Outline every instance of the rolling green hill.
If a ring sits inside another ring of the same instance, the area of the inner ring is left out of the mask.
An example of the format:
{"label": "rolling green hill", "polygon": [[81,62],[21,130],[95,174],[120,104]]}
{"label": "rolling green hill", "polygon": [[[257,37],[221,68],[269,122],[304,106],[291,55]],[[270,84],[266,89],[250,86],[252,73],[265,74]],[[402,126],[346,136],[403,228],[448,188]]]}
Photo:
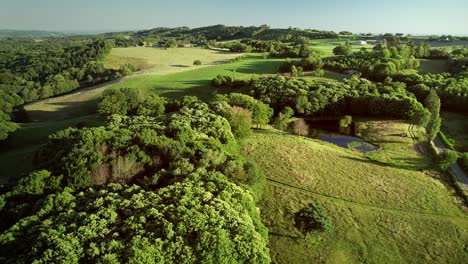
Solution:
{"label": "rolling green hill", "polygon": [[[468,237],[468,220],[466,210],[460,207],[451,189],[443,184],[443,177],[425,162],[425,156],[417,152],[409,139],[404,139],[393,134],[397,131],[405,131],[406,126],[399,122],[387,123],[386,129],[376,130],[371,141],[382,148],[372,155],[371,159],[358,152],[340,148],[336,146],[316,140],[286,134],[273,130],[260,130],[243,143],[243,152],[246,158],[256,162],[267,175],[268,182],[264,198],[260,205],[262,217],[270,232],[270,245],[273,263],[417,263],[424,261],[435,263],[460,263],[468,257],[467,245]],[[327,208],[335,224],[335,230],[331,233],[313,233],[305,238],[294,226],[294,214],[312,200],[318,200]],[[361,122],[362,134],[381,127],[379,123],[371,122]],[[401,160],[390,159],[398,149],[403,149],[399,152]]]}

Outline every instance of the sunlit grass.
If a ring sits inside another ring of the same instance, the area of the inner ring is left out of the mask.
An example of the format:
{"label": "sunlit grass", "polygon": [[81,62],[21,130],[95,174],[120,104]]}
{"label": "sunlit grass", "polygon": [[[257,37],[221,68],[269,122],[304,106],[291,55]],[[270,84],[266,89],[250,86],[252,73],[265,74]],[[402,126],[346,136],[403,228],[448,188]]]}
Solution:
{"label": "sunlit grass", "polygon": [[[444,183],[444,177],[431,168],[430,160],[416,149],[411,138],[402,138],[400,134],[409,128],[407,123],[399,121],[360,121],[361,135],[371,142],[382,147],[371,159],[359,152],[345,149],[317,140],[287,134],[273,130],[258,130],[242,144],[242,150],[246,158],[256,162],[269,179],[263,201],[260,205],[263,220],[269,229],[272,260],[277,263],[418,263],[422,261],[430,263],[459,263],[468,257],[465,247],[468,236],[468,221],[465,209],[461,208],[453,190]],[[306,238],[294,228],[294,213],[313,200],[319,200],[326,206],[335,222],[335,231],[329,234],[313,233]]]}

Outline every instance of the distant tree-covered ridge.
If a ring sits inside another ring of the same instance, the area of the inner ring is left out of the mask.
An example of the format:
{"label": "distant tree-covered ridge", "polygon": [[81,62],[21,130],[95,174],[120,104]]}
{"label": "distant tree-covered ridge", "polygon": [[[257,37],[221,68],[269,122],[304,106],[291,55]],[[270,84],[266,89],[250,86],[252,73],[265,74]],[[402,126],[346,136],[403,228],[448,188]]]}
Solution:
{"label": "distant tree-covered ridge", "polygon": [[201,45],[206,45],[213,41],[220,41],[240,39],[273,40],[278,40],[282,42],[299,42],[302,38],[313,39],[336,38],[340,35],[332,31],[326,31],[311,29],[285,28],[271,28],[267,25],[245,27],[241,26],[235,26],[215,25],[206,27],[194,28],[185,27],[169,28],[157,28],[133,32],[123,32],[107,33],[99,35],[99,37],[116,39],[116,46],[130,46],[141,45],[145,43],[157,43],[165,45],[169,39],[174,39],[177,44],[190,43]]}
{"label": "distant tree-covered ridge", "polygon": [[172,103],[178,110],[157,116],[134,116],[112,115],[107,125],[95,128],[70,128],[56,133],[50,137],[48,143],[37,153],[36,162],[38,170],[23,178],[8,192],[0,196],[0,214],[2,218],[0,241],[0,257],[8,262],[29,262],[48,263],[52,262],[167,263],[270,263],[267,230],[260,221],[259,211],[254,204],[261,198],[265,178],[254,165],[243,160],[238,154],[238,147],[228,121],[213,110],[223,108],[220,104],[210,105],[188,98],[177,103]]}
{"label": "distant tree-covered ridge", "polygon": [[0,103],[0,140],[5,139],[9,133],[16,127],[10,122],[11,114],[15,106],[69,92],[79,87],[85,87],[120,77],[134,70],[125,66],[118,70],[105,69],[102,61],[114,46],[113,42],[108,40],[93,40],[89,38],[80,39],[68,38],[48,39],[39,42],[29,39],[10,39],[0,40],[0,95],[2,99]]}

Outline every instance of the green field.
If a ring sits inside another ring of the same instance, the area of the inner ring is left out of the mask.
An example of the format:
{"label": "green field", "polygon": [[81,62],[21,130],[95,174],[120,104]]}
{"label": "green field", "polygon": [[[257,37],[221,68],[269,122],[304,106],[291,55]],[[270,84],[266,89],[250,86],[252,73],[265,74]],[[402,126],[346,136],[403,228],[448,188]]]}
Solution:
{"label": "green field", "polygon": [[[219,51],[202,48],[173,48],[169,49],[159,48],[132,47],[130,48],[114,48],[109,55],[105,58],[104,65],[107,68],[118,69],[121,65],[130,64],[143,71],[139,74],[164,75],[194,69],[198,67],[217,65],[227,63],[232,59],[243,54],[238,53]],[[194,66],[193,63],[196,60],[202,60],[202,66]]]}
{"label": "green field", "polygon": [[[333,55],[333,49],[338,45],[343,45],[349,40],[343,39],[320,39],[318,40],[312,40],[311,43],[311,48],[318,50],[325,56],[328,56]],[[352,49],[352,51],[358,51],[362,48],[371,49],[375,46],[373,45],[367,44],[365,45],[351,45]],[[354,40],[350,40],[351,42]]]}
{"label": "green field", "polygon": [[448,71],[447,60],[432,60],[423,59],[419,60],[420,63],[419,72],[424,74],[427,73],[441,73],[446,72]]}
{"label": "green field", "polygon": [[[203,99],[211,98],[215,90],[210,85],[210,81],[219,74],[232,76],[238,78],[249,78],[258,74],[271,74],[276,73],[278,66],[285,60],[281,59],[263,59],[261,55],[257,54],[249,54],[245,60],[240,62],[215,65],[193,69],[191,68],[181,72],[163,75],[136,74],[119,80],[95,87],[84,89],[68,95],[48,99],[29,104],[24,107],[32,121],[44,121],[63,120],[68,118],[81,116],[95,113],[99,96],[105,89],[123,87],[138,88],[163,95],[172,98],[179,97],[185,95],[196,95]],[[164,50],[167,54],[171,54],[172,49]],[[150,49],[138,48],[143,51],[151,51]],[[199,50],[187,48],[183,50]]]}
{"label": "green field", "polygon": [[441,112],[442,120],[442,130],[444,133],[455,141],[455,149],[462,152],[468,152],[468,115],[464,114],[457,113],[451,112]]}
{"label": "green field", "polygon": [[[273,130],[260,130],[243,143],[242,149],[245,156],[258,164],[268,177],[267,189],[263,200],[260,205],[263,219],[270,231],[270,245],[273,263],[418,263],[422,262],[443,263],[461,263],[467,259],[468,221],[466,210],[460,207],[452,189],[444,185],[445,178],[436,171],[432,170],[428,158],[416,150],[411,139],[401,137],[396,134],[407,131],[407,124],[397,121],[366,121],[358,123],[358,132],[373,143],[379,145],[381,149],[369,157],[355,151],[343,149],[320,141],[286,134]],[[321,201],[329,211],[335,223],[335,230],[331,233],[313,233],[305,238],[294,226],[293,215],[309,202],[315,200]]]}

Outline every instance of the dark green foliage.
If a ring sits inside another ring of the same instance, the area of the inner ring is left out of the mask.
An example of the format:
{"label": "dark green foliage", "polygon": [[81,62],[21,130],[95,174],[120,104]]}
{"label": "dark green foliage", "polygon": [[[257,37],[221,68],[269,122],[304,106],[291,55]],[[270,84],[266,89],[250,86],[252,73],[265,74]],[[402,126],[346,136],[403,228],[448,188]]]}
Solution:
{"label": "dark green foliage", "polygon": [[448,63],[450,70],[453,74],[457,74],[462,73],[468,71],[468,48],[464,48],[462,49],[458,49],[451,52],[449,56],[449,59]]}
{"label": "dark green foliage", "polygon": [[413,49],[406,45],[400,45],[391,47],[387,47],[386,45],[378,44],[372,52],[362,51],[357,52],[343,56],[339,56],[329,57],[324,59],[325,69],[343,72],[351,70],[357,71],[366,77],[373,80],[382,81],[387,77],[397,74],[400,70],[407,69],[413,69],[418,67],[419,63],[415,58]]}
{"label": "dark green foliage", "polygon": [[290,107],[286,107],[283,111],[278,114],[273,123],[274,127],[277,129],[285,131],[287,129],[288,125],[291,121],[292,116],[293,118],[294,112]]}
{"label": "dark green foliage", "polygon": [[109,89],[105,90],[101,97],[98,107],[98,111],[101,115],[108,116],[115,114],[122,115],[128,115],[132,116],[136,115],[157,116],[165,112],[166,100],[158,95],[152,94],[144,97],[138,89],[126,88],[122,88],[120,89]]}
{"label": "dark green foliage", "polygon": [[198,66],[202,65],[202,64],[201,60],[195,60],[193,63],[193,65]]}
{"label": "dark green foliage", "polygon": [[423,102],[429,94],[430,90],[434,90],[440,98],[443,110],[462,112],[468,111],[468,76],[461,75],[453,76],[448,73],[441,74],[425,74],[419,77],[415,80],[402,80],[410,85],[407,90],[415,94],[419,101]]}
{"label": "dark green foliage", "polygon": [[102,263],[229,263],[266,263],[270,262],[267,244],[267,230],[262,224],[251,195],[243,189],[228,181],[222,174],[201,172],[188,175],[184,181],[156,190],[145,190],[137,186],[112,185],[100,190],[90,189],[84,192],[73,193],[68,190],[45,197],[37,208],[32,216],[24,218],[0,236],[0,254],[6,261],[21,262],[56,263],[71,262]]}
{"label": "dark green foliage", "polygon": [[353,77],[343,83],[329,82],[319,82],[308,79],[296,78],[298,79],[288,79],[281,76],[267,77],[258,79],[251,85],[248,93],[257,99],[270,105],[277,114],[287,107],[292,108],[296,114],[308,116],[331,115],[337,116],[348,115],[363,115],[380,116],[400,118],[410,118],[414,112],[424,107],[416,100],[412,94],[406,92],[404,84],[395,82],[380,84],[374,84],[364,79]]}
{"label": "dark green foliage", "polygon": [[115,114],[125,115],[128,111],[128,107],[126,95],[124,94],[122,90],[112,89],[105,90],[101,96],[101,100],[98,106],[98,112],[102,115],[106,115],[104,116]]}
{"label": "dark green foliage", "polygon": [[443,150],[439,155],[437,159],[437,162],[442,169],[446,170],[453,164],[457,162],[458,158],[459,157],[457,152],[450,150]]}
{"label": "dark green foliage", "polygon": [[20,40],[8,39],[0,40],[0,97],[2,101],[0,105],[0,140],[4,139],[15,129],[15,125],[9,121],[13,108],[24,103],[46,98],[71,91],[79,87],[84,87],[123,76],[130,73],[132,69],[126,66],[118,70],[112,70],[104,69],[102,61],[113,47],[112,41],[102,40],[93,40],[89,38],[85,40],[64,39],[46,39],[38,43],[32,39],[24,39]]}
{"label": "dark green foliage", "polygon": [[[38,166],[52,171],[38,171],[23,179],[10,192],[0,197],[1,234],[0,239],[0,258],[7,262],[72,262],[95,263],[105,262],[138,263],[269,263],[267,230],[260,221],[259,212],[255,204],[261,197],[266,178],[255,166],[235,156],[237,146],[227,120],[216,114],[205,104],[187,96],[179,102],[179,111],[156,117],[140,116],[132,117],[113,115],[105,127],[76,129],[72,128],[55,133],[37,155]],[[135,103],[129,100],[128,105]]]}
{"label": "dark green foliage", "polygon": [[219,75],[211,81],[212,86],[217,87],[227,87],[237,89],[244,87],[250,84],[251,81],[239,80],[232,80],[234,79],[230,77],[232,76],[223,75],[225,76]]}
{"label": "dark green foliage", "polygon": [[431,49],[429,54],[428,58],[433,59],[447,59],[449,56],[449,51],[445,48],[433,48],[435,49]]}
{"label": "dark green foliage", "polygon": [[312,53],[312,55],[307,56],[309,57],[304,58],[299,61],[290,61],[286,62],[281,65],[280,66],[278,70],[280,72],[290,72],[292,73],[293,66],[298,69],[300,68],[304,71],[313,71],[320,70],[324,65],[320,55],[317,53]]}
{"label": "dark green foliage", "polygon": [[[135,32],[117,32],[98,35],[98,37],[105,38],[113,38],[117,46],[122,47],[134,46],[143,42],[147,42],[165,44],[171,39],[175,39],[180,43],[193,43],[202,46],[208,45],[213,47],[216,41],[237,40],[244,39],[239,42],[246,45],[256,52],[260,52],[269,48],[268,44],[272,42],[278,42],[278,40],[285,43],[289,43],[293,42],[297,45],[304,44],[310,39],[338,38],[338,34],[332,31],[322,31],[318,30],[290,28],[286,29],[275,28],[271,28],[267,25],[243,27],[217,25],[192,29],[187,27],[167,28],[157,28]],[[234,42],[225,42],[223,46]]]}
{"label": "dark green foliage", "polygon": [[305,233],[309,233],[317,230],[320,231],[324,231],[328,232],[333,230],[334,228],[333,222],[331,218],[328,214],[326,210],[322,205],[317,202],[312,202],[302,209],[295,214],[295,226],[301,231]]}
{"label": "dark green foliage", "polygon": [[461,163],[463,168],[466,174],[467,172],[468,174],[468,152],[467,152],[463,153],[463,154],[461,158]]}
{"label": "dark green foliage", "polygon": [[14,132],[19,126],[17,124],[10,121],[10,117],[5,113],[1,111],[0,112],[0,141],[6,139],[10,133]]}
{"label": "dark green foliage", "polygon": [[336,55],[342,55],[347,56],[351,54],[352,53],[352,49],[350,45],[346,44],[347,45],[340,45],[336,46],[333,50],[333,54]]}
{"label": "dark green foliage", "polygon": [[[229,124],[224,118],[213,113],[205,103],[193,103],[188,107],[183,107],[180,111],[156,118],[143,116],[129,117],[113,115],[106,127],[77,129],[71,128],[59,132],[49,137],[49,141],[39,152],[36,159],[39,168],[48,169],[55,175],[63,175],[62,186],[80,188],[114,182],[120,183],[135,182],[142,178],[152,176],[155,172],[176,170],[181,171],[173,174],[183,174],[183,163],[188,162],[189,166],[184,170],[190,172],[197,168],[197,157],[207,148],[213,148],[219,150],[220,144],[232,145],[234,141]],[[163,173],[154,180],[155,184],[160,177],[165,177]]]}

